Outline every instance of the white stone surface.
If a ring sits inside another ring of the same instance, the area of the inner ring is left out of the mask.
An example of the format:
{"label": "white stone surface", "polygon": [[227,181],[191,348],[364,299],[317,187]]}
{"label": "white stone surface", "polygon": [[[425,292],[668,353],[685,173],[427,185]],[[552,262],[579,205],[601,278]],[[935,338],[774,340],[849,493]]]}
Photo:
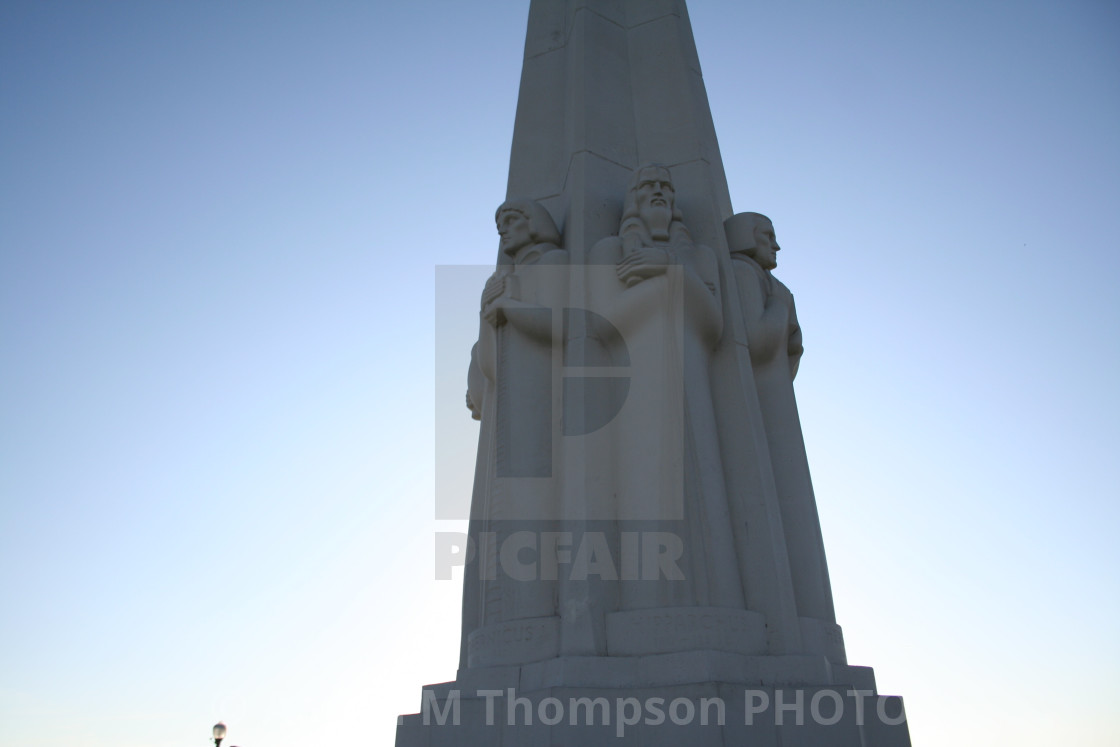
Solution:
{"label": "white stone surface", "polygon": [[525,663],[553,658],[559,655],[559,617],[518,619],[494,624],[476,629],[469,634],[467,644],[468,653],[467,664],[469,668]]}
{"label": "white stone surface", "polygon": [[[534,197],[510,201],[496,212],[501,242],[496,272],[483,290],[479,336],[468,377],[468,407],[482,420],[471,526],[477,552],[465,580],[462,665],[539,659],[533,652],[469,655],[472,632],[516,620],[559,618],[559,653],[570,656],[610,653],[607,616],[620,611],[690,607],[735,609],[762,618],[769,654],[820,653],[844,662],[841,632],[835,624],[822,544],[792,389],[801,340],[789,291],[747,255],[758,241],[752,223],[748,242],[728,253],[724,221],[731,209],[683,2],[570,2],[532,5],[510,171],[510,188]],[[636,639],[626,642],[634,651],[655,651],[660,644]],[[649,155],[669,165],[624,168]],[[713,246],[696,240],[694,226]],[[727,224],[735,241],[737,219]]]}
{"label": "white stone surface", "polygon": [[[768,217],[733,213],[684,0],[532,0],[506,194],[494,217],[501,239],[494,273],[481,292],[478,342],[471,354],[465,401],[481,424],[469,530],[475,554],[465,567],[460,669],[457,681],[425,688],[427,705],[456,697],[463,728],[403,717],[397,745],[679,745],[769,744],[908,745],[907,727],[862,723],[851,704],[844,715],[791,724],[775,708],[759,710],[757,723],[746,722],[750,693],[775,701],[786,689],[810,705],[875,690],[871,669],[847,666],[842,631],[836,623],[824,551],[793,388],[803,349],[792,294],[771,274],[780,248]],[[704,698],[722,699],[739,720],[710,729],[694,722],[637,723],[626,734],[549,719],[568,697],[673,702],[696,709]],[[500,695],[539,717],[534,721],[485,723]]]}
{"label": "white stone surface", "polygon": [[[732,265],[745,327],[755,384],[761,409],[778,497],[798,612],[801,617],[835,623],[835,615],[816,506],[792,383],[803,352],[801,328],[798,323],[792,294],[771,272],[777,265],[776,255],[780,250],[770,218],[757,213],[739,213],[726,222]],[[828,650],[843,652],[842,640],[829,646]]]}
{"label": "white stone surface", "polygon": [[[553,445],[558,436],[553,408],[553,340],[559,331],[553,329],[553,310],[562,306],[567,294],[566,271],[556,271],[567,264],[568,254],[558,247],[560,237],[550,213],[537,202],[526,199],[510,199],[499,206],[494,217],[501,237],[499,263],[483,290],[479,314],[479,340],[472,352],[468,378],[467,405],[481,420],[470,535],[476,539],[476,566],[493,572],[467,574],[464,591],[461,663],[470,662],[470,634],[481,629],[519,619],[552,617],[555,612],[555,581],[534,576],[529,583],[508,571],[501,553],[521,527],[518,520],[546,521],[557,514],[555,481],[551,464]],[[535,653],[529,644],[506,648],[501,656],[483,644],[489,636],[476,636],[476,661],[481,665],[533,660],[557,652]]]}
{"label": "white stone surface", "polygon": [[607,614],[608,653],[612,656],[630,656],[681,651],[710,650],[756,655],[765,653],[767,648],[765,619],[761,614],[741,609],[687,607],[632,610]]}

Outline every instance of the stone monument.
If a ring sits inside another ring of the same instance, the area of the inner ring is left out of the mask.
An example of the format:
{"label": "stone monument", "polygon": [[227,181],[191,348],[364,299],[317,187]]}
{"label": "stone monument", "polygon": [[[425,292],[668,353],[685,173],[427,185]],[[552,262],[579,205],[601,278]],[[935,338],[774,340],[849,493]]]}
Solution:
{"label": "stone monument", "polygon": [[423,687],[420,713],[400,717],[397,747],[448,745],[853,745],[910,745],[901,699],[877,695],[871,669],[847,664],[841,629],[836,623],[823,545],[793,387],[803,349],[792,294],[772,273],[779,248],[771,220],[755,212],[733,213],[684,0],[532,0],[505,202],[495,214],[500,244],[495,270],[480,294],[478,341],[470,355],[466,403],[480,430],[464,577],[461,654],[456,681]]}

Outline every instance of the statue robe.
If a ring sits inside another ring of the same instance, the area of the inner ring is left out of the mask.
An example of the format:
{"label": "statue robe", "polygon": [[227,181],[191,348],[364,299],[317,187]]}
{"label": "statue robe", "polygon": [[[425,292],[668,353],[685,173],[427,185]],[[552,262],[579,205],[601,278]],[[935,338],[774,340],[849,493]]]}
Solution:
{"label": "statue robe", "polygon": [[531,532],[538,538],[551,529],[557,515],[555,474],[552,462],[558,432],[554,354],[554,323],[565,303],[567,253],[551,244],[539,244],[520,250],[512,264],[499,265],[497,272],[505,281],[501,323],[493,324],[480,313],[480,331],[468,374],[470,397],[481,418],[469,533],[476,553],[465,566],[461,658],[460,667],[471,665],[470,634],[480,629],[514,620],[552,617],[556,611],[556,579],[541,578],[539,563],[527,558],[532,552],[516,553],[514,532]]}
{"label": "statue robe", "polygon": [[835,663],[844,661],[839,629],[835,624],[835,616],[819,520],[792,383],[804,348],[792,296],[783,284],[751,258],[742,253],[732,253],[732,261],[748,342],[755,384],[761,409],[778,497],[797,609],[806,646],[828,654]]}
{"label": "statue robe", "polygon": [[606,318],[621,333],[615,344],[624,346],[624,353],[612,357],[629,357],[632,377],[624,406],[605,428],[611,429],[610,452],[600,455],[599,468],[606,471],[603,500],[611,500],[619,532],[641,532],[643,539],[659,534],[679,543],[679,561],[680,578],[667,578],[663,568],[648,568],[649,555],[643,554],[640,580],[623,580],[618,587],[618,610],[676,607],[723,607],[743,609],[745,604],[731,530],[710,386],[710,358],[723,330],[718,264],[713,250],[684,240],[650,244],[667,251],[672,260],[665,273],[626,285],[617,278],[614,267],[623,257],[622,239],[611,237],[601,241],[592,249],[588,308]]}

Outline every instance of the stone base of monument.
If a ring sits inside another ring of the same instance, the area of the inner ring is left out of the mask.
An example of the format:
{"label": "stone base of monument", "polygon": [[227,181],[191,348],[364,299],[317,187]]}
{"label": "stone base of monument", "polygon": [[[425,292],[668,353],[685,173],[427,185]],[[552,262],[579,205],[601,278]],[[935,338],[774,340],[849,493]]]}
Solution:
{"label": "stone base of monument", "polygon": [[787,747],[909,747],[910,743],[901,697],[877,695],[871,668],[831,664],[825,656],[759,656],[707,650],[639,656],[562,657],[516,666],[501,666],[460,670],[457,681],[424,687],[420,713],[398,718],[396,747],[679,747],[724,747],[731,745]]}

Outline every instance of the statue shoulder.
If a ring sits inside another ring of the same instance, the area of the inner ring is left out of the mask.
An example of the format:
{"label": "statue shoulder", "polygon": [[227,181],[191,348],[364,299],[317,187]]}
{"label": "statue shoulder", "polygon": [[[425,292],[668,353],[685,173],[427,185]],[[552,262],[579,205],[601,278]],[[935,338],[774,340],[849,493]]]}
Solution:
{"label": "statue shoulder", "polygon": [[542,253],[536,264],[556,266],[569,264],[569,257],[568,252],[553,244],[549,243],[541,244],[537,247]]}
{"label": "statue shoulder", "polygon": [[771,273],[770,275],[775,292],[782,292],[787,295],[792,299],[792,293],[785,284]]}
{"label": "statue shoulder", "polygon": [[741,253],[731,253],[732,265],[736,277],[753,277],[760,283],[766,285],[768,272],[757,263],[753,258]]}
{"label": "statue shoulder", "polygon": [[690,243],[682,246],[675,247],[673,251],[682,262],[689,264],[705,279],[719,276],[719,264],[718,257],[714,250],[703,244]]}
{"label": "statue shoulder", "polygon": [[600,240],[593,246],[588,255],[588,264],[599,264],[606,265],[615,264],[621,260],[622,256],[622,240],[617,236],[610,236]]}

